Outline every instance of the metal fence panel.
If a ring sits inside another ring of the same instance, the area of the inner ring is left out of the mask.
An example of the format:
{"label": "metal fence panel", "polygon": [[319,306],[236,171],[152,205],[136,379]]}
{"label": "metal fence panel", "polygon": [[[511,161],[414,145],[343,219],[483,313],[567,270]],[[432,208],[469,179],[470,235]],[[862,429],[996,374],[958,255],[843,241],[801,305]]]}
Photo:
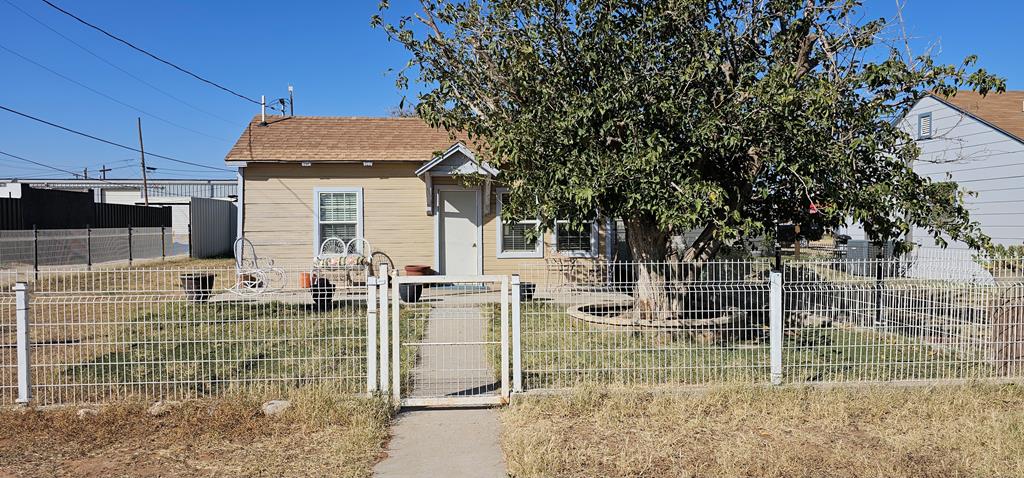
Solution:
{"label": "metal fence panel", "polygon": [[230,254],[235,239],[237,210],[235,204],[229,201],[214,199],[192,198],[189,206],[190,224],[190,238],[191,257],[198,258],[207,258]]}
{"label": "metal fence panel", "polygon": [[[707,264],[699,274],[680,263],[610,263],[583,261],[556,263],[520,269],[523,299],[520,305],[522,376],[524,390],[562,388],[590,382],[655,385],[668,384],[703,384],[722,381],[767,382],[769,371],[767,328],[769,262],[759,261],[721,261]],[[635,307],[643,297],[659,297],[640,311]],[[642,275],[662,277],[662,281],[645,282]]]}
{"label": "metal fence panel", "polygon": [[158,258],[180,254],[184,251],[175,248],[173,235],[170,228],[151,227],[137,228],[66,229],[27,231],[0,231],[0,268],[27,268],[98,264],[108,262]]}
{"label": "metal fence panel", "polygon": [[[353,393],[366,390],[366,285],[354,283],[336,283],[330,303],[314,304],[310,289],[299,287],[299,271],[281,271],[273,284],[266,283],[237,292],[239,277],[234,269],[169,270],[129,269],[85,271],[44,271],[33,283],[30,297],[33,395],[35,404],[93,402],[129,398],[155,399],[196,397],[220,393],[235,387],[287,387],[328,380]],[[195,285],[207,284],[207,296],[189,297],[183,287],[185,281]],[[11,364],[5,348],[2,365],[4,374]]]}

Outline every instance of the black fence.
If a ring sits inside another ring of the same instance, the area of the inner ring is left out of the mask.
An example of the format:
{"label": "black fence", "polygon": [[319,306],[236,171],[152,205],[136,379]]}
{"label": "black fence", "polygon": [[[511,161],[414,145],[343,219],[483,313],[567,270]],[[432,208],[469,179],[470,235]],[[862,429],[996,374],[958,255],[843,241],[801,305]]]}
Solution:
{"label": "black fence", "polygon": [[40,189],[22,186],[21,198],[0,198],[0,230],[55,229],[81,229],[89,227],[102,228],[148,227],[171,227],[171,208],[101,203],[95,203],[93,192]]}

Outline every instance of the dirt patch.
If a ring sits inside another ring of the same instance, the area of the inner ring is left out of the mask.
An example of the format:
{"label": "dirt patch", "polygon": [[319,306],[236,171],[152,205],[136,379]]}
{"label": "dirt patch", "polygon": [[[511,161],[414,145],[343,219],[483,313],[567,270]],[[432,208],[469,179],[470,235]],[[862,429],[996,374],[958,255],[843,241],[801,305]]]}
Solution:
{"label": "dirt patch", "polygon": [[96,413],[79,413],[79,406],[44,410],[0,410],[0,476],[73,476],[78,477],[147,476],[370,476],[373,464],[382,456],[391,414],[390,406],[380,401],[355,398],[324,387],[311,387],[293,391],[288,397],[293,406],[279,416],[267,417],[259,409],[266,396],[249,393],[182,403],[155,417],[147,412],[147,403],[125,403],[98,407]]}
{"label": "dirt patch", "polygon": [[755,476],[764,477],[819,476],[869,477],[1024,476],[1024,389],[1018,386],[980,386],[923,388],[789,389],[720,388],[704,393],[687,394],[590,387],[570,395],[525,399],[503,412],[503,446],[511,475],[519,477],[546,476]]}

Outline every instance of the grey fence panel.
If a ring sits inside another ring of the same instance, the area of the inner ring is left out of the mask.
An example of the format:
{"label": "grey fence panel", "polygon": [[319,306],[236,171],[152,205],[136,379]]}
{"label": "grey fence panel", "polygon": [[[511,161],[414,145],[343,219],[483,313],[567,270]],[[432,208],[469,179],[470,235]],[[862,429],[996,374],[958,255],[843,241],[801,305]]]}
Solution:
{"label": "grey fence panel", "polygon": [[22,269],[40,267],[82,266],[107,262],[159,258],[180,253],[174,246],[171,228],[153,227],[113,228],[0,231],[0,269]]}
{"label": "grey fence panel", "polygon": [[190,206],[190,222],[191,226],[190,255],[195,258],[205,258],[226,255],[230,254],[236,233],[235,227],[237,211],[235,204],[229,201],[203,198],[192,198]]}
{"label": "grey fence panel", "polygon": [[33,244],[34,232],[31,230],[0,230],[0,269],[7,268],[17,268],[23,266],[32,266],[34,254]]}

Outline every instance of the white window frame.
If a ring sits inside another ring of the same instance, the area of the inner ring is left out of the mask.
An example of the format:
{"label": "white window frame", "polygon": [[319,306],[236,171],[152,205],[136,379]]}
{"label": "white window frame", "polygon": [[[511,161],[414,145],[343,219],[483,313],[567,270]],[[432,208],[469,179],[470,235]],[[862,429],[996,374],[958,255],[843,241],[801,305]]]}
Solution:
{"label": "white window frame", "polygon": [[355,193],[357,198],[357,218],[355,232],[357,238],[364,238],[364,202],[363,189],[360,187],[331,187],[327,188],[314,188],[313,201],[314,205],[313,226],[313,256],[319,255],[321,245],[324,238],[320,238],[320,198],[321,194],[330,193]]}
{"label": "white window frame", "polygon": [[566,220],[556,220],[553,235],[553,248],[557,254],[569,257],[578,257],[593,258],[598,257],[598,220],[591,221],[590,246],[589,250],[573,250],[563,251],[558,248],[558,241],[559,225],[570,222]]}
{"label": "white window frame", "polygon": [[[504,252],[503,233],[502,229],[504,224],[501,214],[503,205],[502,195],[508,192],[507,188],[496,188],[495,192],[496,196],[496,257],[500,259],[529,258],[544,258],[544,237],[540,233],[537,238],[537,243],[534,251],[518,251]],[[532,223],[535,227],[539,226],[539,221],[535,220],[523,220],[518,223]]]}

